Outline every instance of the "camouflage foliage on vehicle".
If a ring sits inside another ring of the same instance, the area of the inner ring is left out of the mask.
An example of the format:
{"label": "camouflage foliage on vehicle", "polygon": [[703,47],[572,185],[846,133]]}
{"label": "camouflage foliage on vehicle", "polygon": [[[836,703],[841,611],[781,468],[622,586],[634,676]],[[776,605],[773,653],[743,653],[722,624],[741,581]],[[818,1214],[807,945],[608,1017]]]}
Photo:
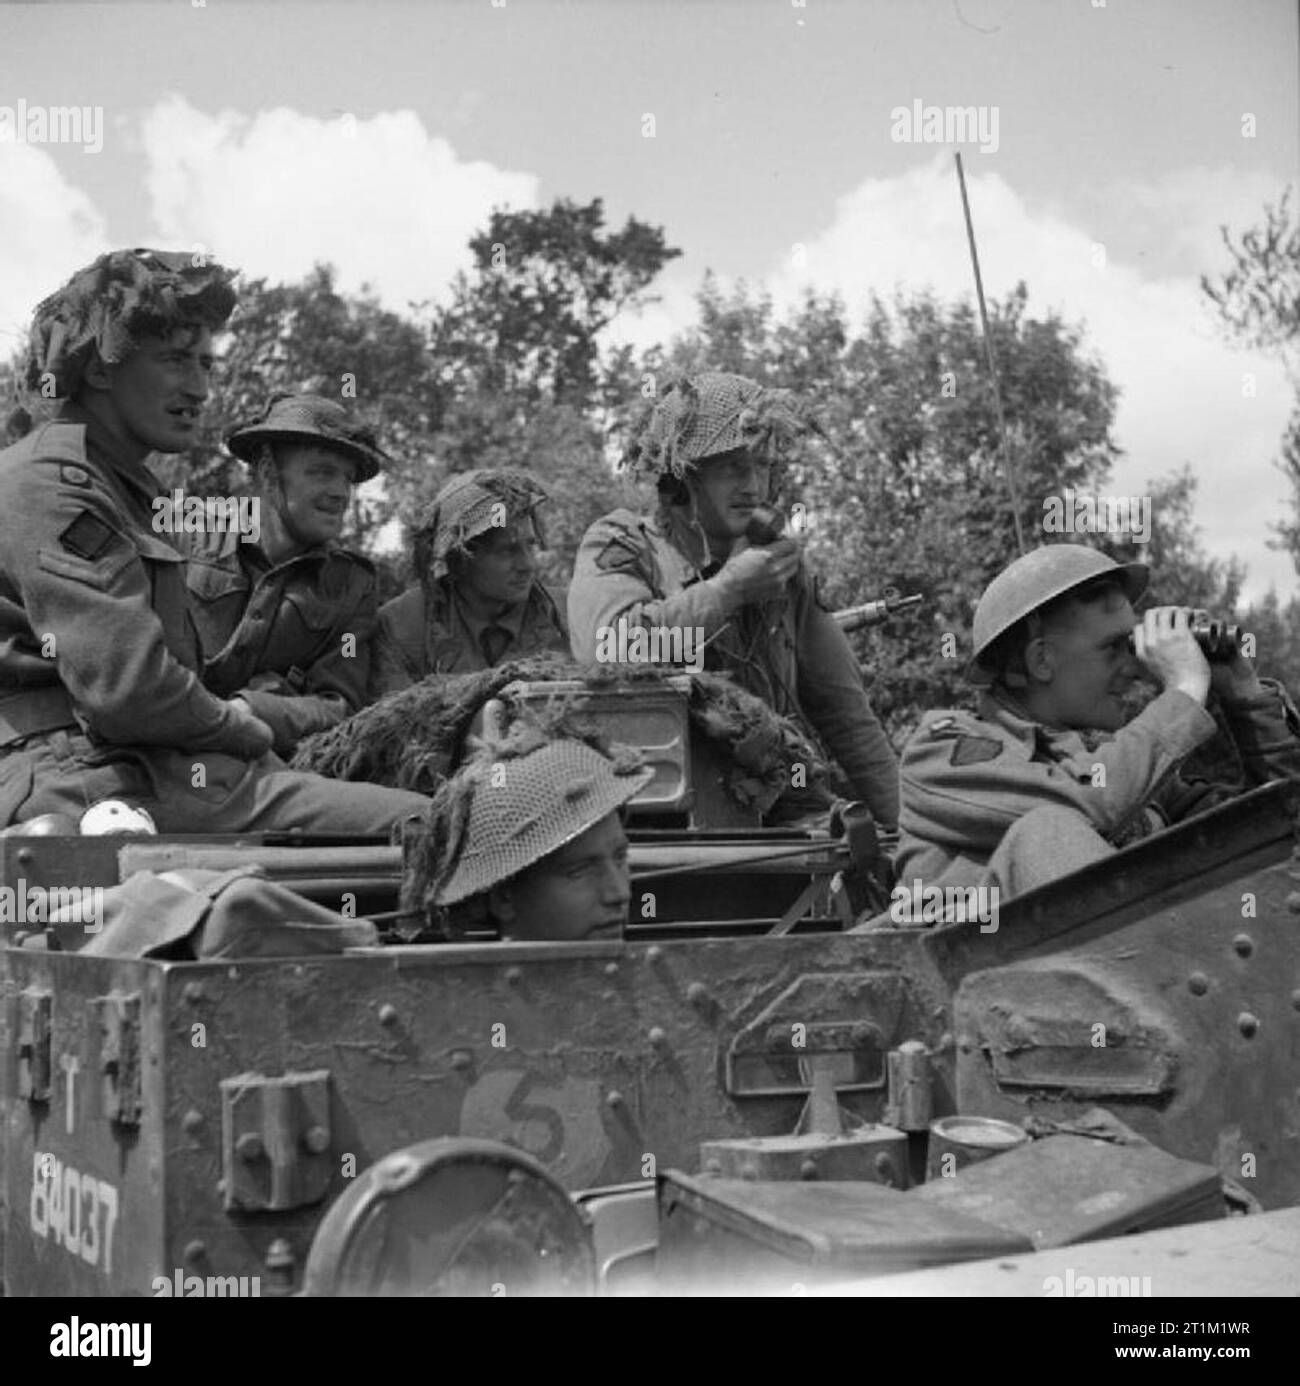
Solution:
{"label": "camouflage foliage on vehicle", "polygon": [[[483,704],[517,681],[582,680],[592,690],[636,683],[658,683],[677,670],[636,665],[578,665],[554,655],[540,655],[464,675],[433,675],[366,708],[343,723],[304,740],[293,760],[293,767],[344,780],[369,782],[432,794],[463,757],[470,727]],[[727,791],[736,803],[765,812],[793,783],[819,784],[825,780],[825,760],[791,723],[723,676],[705,672],[691,675],[690,717],[694,725],[723,751],[729,768],[723,779]]]}

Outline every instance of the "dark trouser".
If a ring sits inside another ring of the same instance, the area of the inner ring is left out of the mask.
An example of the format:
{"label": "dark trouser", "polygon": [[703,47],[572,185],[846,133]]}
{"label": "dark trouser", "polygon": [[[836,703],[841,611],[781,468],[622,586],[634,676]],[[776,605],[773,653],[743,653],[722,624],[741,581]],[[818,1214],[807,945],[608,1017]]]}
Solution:
{"label": "dark trouser", "polygon": [[272,753],[253,763],[218,752],[193,753],[154,747],[95,747],[79,733],[55,732],[28,742],[19,750],[0,752],[0,826],[23,822],[44,814],[65,814],[75,821],[94,803],[116,797],[149,812],[161,833],[221,833],[267,831],[347,836],[388,836],[393,826],[408,815],[422,813],[429,803],[425,796],[407,791],[340,781],[289,769]]}

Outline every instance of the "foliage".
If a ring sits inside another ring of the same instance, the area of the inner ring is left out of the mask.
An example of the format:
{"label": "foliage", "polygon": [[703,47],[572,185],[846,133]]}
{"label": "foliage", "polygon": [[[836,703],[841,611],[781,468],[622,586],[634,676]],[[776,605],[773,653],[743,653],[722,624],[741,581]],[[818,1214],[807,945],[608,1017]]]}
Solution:
{"label": "foliage", "polygon": [[1300,574],[1300,357],[1296,349],[1300,344],[1300,215],[1290,202],[1293,189],[1287,188],[1277,205],[1266,204],[1263,225],[1248,229],[1235,241],[1226,226],[1221,227],[1221,236],[1233,266],[1215,282],[1203,275],[1201,288],[1217,308],[1230,336],[1243,344],[1275,352],[1284,362],[1296,386],[1296,404],[1282,442],[1279,464],[1291,487],[1291,517],[1273,526],[1278,539],[1274,546],[1288,552]]}
{"label": "foliage", "polygon": [[1232,261],[1232,267],[1216,281],[1202,275],[1201,288],[1216,306],[1232,336],[1247,345],[1286,352],[1300,337],[1300,217],[1291,204],[1291,187],[1286,189],[1277,205],[1266,204],[1264,225],[1247,229],[1235,242],[1226,225],[1220,228],[1221,237]]}
{"label": "foliage", "polygon": [[[831,446],[793,468],[787,501],[805,506],[807,548],[827,606],[841,607],[873,599],[889,586],[926,595],[924,610],[895,618],[887,627],[850,637],[872,680],[872,701],[898,741],[926,707],[969,700],[961,672],[969,652],[969,623],[975,602],[990,578],[1017,555],[1014,527],[977,319],[966,305],[945,306],[926,294],[869,301],[862,325],[856,328],[839,298],[809,294],[781,319],[768,298],[740,284],[729,296],[707,279],[699,298],[699,324],[664,351],[647,355],[639,372],[622,366],[628,383],[642,372],[660,376],[705,366],[733,370],[804,392],[815,402]],[[1088,490],[1102,482],[1116,450],[1109,434],[1116,392],[1099,365],[1081,351],[1081,335],[1054,316],[1030,317],[1023,284],[991,313],[1028,544],[1039,542],[1043,498],[1067,485]]]}
{"label": "foliage", "polygon": [[[787,502],[799,505],[809,557],[828,607],[848,606],[879,596],[887,586],[925,594],[925,607],[850,637],[870,679],[872,699],[898,743],[927,707],[970,702],[962,675],[974,605],[987,582],[1017,554],[1011,500],[978,321],[971,307],[920,294],[873,297],[852,314],[840,298],[809,292],[785,311],[743,282],[726,292],[708,275],[698,296],[698,321],[676,339],[647,351],[602,348],[602,333],[619,312],[648,303],[656,275],[679,252],[666,244],[662,230],[630,218],[621,230],[606,230],[602,202],[523,212],[497,211],[470,244],[472,265],[454,281],[446,303],[391,312],[371,292],[342,293],[329,266],[318,266],[300,284],[245,283],[200,440],[189,456],[166,465],[166,483],[231,494],[247,484],[243,466],[225,459],[218,442],[230,426],[259,412],[274,392],[310,389],[343,399],[377,430],[394,463],[379,494],[354,507],[350,541],[374,554],[381,527],[395,516],[411,516],[453,473],[476,467],[521,466],[549,485],[547,581],[565,583],[582,533],[596,517],[619,504],[649,506],[653,497],[614,476],[609,462],[646,397],[677,371],[731,369],[799,392],[812,401],[828,436],[791,470]],[[1076,327],[1051,314],[1031,314],[1024,284],[990,309],[1021,518],[1028,545],[1043,542],[1043,501],[1065,489],[1101,494],[1118,453],[1111,435],[1117,392]],[[1233,614],[1258,636],[1261,670],[1300,684],[1300,600],[1283,607],[1275,595],[1242,613],[1240,564],[1209,559],[1191,522],[1196,482],[1188,469],[1149,484],[1156,522],[1148,551],[1159,598]],[[1242,339],[1279,345],[1296,339],[1297,240],[1286,198],[1261,229],[1232,242],[1234,269],[1207,292]],[[1300,412],[1284,449],[1297,497],[1296,517],[1278,531],[1300,565]],[[384,577],[387,592],[411,577],[404,555]],[[0,365],[0,396],[13,373]]]}

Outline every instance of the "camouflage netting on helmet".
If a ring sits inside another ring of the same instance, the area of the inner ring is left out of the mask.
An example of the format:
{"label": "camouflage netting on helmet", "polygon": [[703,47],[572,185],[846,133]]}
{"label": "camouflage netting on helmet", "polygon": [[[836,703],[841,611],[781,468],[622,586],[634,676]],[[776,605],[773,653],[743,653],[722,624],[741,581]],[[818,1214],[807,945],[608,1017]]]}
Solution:
{"label": "camouflage netting on helmet", "polygon": [[418,517],[413,527],[415,572],[438,580],[448,575],[448,557],[454,552],[465,552],[470,542],[493,528],[527,517],[550,496],[537,480],[520,469],[482,469],[460,474],[450,479]]}
{"label": "camouflage netting on helmet", "polygon": [[[628,777],[627,787],[605,797],[595,805],[574,806],[573,832],[581,831],[629,797],[642,779],[643,760],[635,749],[609,744],[594,723],[569,708],[557,706],[523,712],[502,740],[478,743],[454,775],[438,788],[423,821],[408,828],[400,906],[408,922],[403,932],[422,931],[429,920],[435,937],[456,938],[488,923],[485,888],[502,882],[510,872],[493,869],[491,860],[481,861],[471,871],[483,880],[464,882],[462,866],[475,833],[504,849],[527,829],[520,819],[531,811],[535,818],[527,827],[544,828],[558,844],[569,836],[554,794],[546,795],[534,782],[521,792],[526,802],[506,811],[506,819],[496,825],[471,827],[483,788],[494,784],[498,771],[521,759],[536,766],[535,753],[557,751],[548,774],[560,776],[559,787],[569,786],[575,776],[590,776],[592,762],[583,747],[610,762],[602,772],[612,782]],[[494,853],[501,860],[510,854],[506,850]],[[459,879],[461,890],[448,890]]]}
{"label": "camouflage netting on helmet", "polygon": [[652,480],[667,476],[682,479],[700,459],[742,448],[771,465],[773,494],[778,489],[785,470],[809,436],[824,436],[806,403],[788,390],[764,387],[742,376],[712,371],[670,383],[633,426],[621,463],[637,479]]}
{"label": "camouflage netting on helmet", "polygon": [[132,250],[107,253],[74,275],[61,289],[37,305],[30,332],[24,378],[28,391],[48,398],[51,381],[58,398],[76,394],[86,367],[95,351],[106,365],[123,362],[144,338],[193,324],[215,330],[226,322],[237,301],[232,281],[236,273],[213,263],[196,264],[190,254]]}
{"label": "camouflage netting on helmet", "polygon": [[[431,794],[462,759],[471,724],[483,704],[515,681],[581,680],[594,690],[647,682],[658,683],[676,670],[637,665],[577,665],[557,655],[539,655],[465,675],[432,675],[412,687],[390,695],[338,725],[304,740],[294,758],[292,766],[342,780],[364,781]],[[725,790],[737,804],[765,813],[795,781],[795,766],[802,766],[808,785],[820,783],[827,773],[821,756],[790,722],[722,675],[692,672],[689,713],[694,726],[723,752]],[[510,720],[519,712],[506,700]]]}

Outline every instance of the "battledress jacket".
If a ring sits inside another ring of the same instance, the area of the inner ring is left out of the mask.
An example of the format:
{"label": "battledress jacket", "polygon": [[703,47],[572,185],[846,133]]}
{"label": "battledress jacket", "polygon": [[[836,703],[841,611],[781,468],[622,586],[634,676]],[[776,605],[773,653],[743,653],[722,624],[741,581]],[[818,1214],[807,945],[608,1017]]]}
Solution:
{"label": "battledress jacket", "polygon": [[121,458],[89,416],[67,404],[58,415],[0,454],[0,749],[59,729],[89,735],[95,742],[240,752],[243,741],[233,712],[201,683],[199,638],[190,613],[181,554],[152,525],[158,481],[141,463]]}
{"label": "battledress jacket", "polygon": [[300,739],[345,719],[365,705],[377,615],[377,585],[374,566],[365,558],[340,547],[318,546],[272,565],[259,546],[231,533],[189,533],[177,537],[188,560],[187,581],[204,657],[204,685],[223,698],[242,697],[275,734],[275,751],[289,755]]}
{"label": "battledress jacket", "polygon": [[573,656],[581,662],[594,662],[600,628],[616,628],[621,617],[631,626],[702,628],[706,639],[705,668],[722,672],[821,741],[879,822],[893,828],[898,816],[897,760],[868,700],[858,667],[844,634],[817,601],[812,580],[802,565],[782,598],[760,604],[728,605],[727,595],[701,580],[714,570],[703,533],[676,507],[650,518],[620,508],[601,519],[586,532],[577,556],[568,605]]}
{"label": "battledress jacket", "polygon": [[[247,720],[202,684],[202,649],[186,586],[184,556],[153,525],[161,485],[142,463],[124,456],[90,416],[73,404],[63,404],[58,415],[0,454],[0,826],[49,812],[74,815],[103,798],[125,798],[148,809],[163,832],[303,831],[345,835],[387,835],[399,820],[427,807],[420,795],[367,784],[342,783],[287,770],[272,754],[251,758]],[[205,773],[201,783],[195,777],[196,753]]]}
{"label": "battledress jacket", "polygon": [[[423,587],[412,587],[380,608],[371,682],[371,696],[376,698],[406,688],[431,674],[457,674],[477,672],[490,667],[484,650],[475,637],[475,630],[446,579],[436,584],[431,603]],[[490,624],[503,628],[511,638],[496,663],[550,651],[567,656],[570,642],[554,597],[539,583],[534,583],[522,605]]]}
{"label": "battledress jacket", "polygon": [[[1007,694],[991,691],[981,694],[978,714],[953,710],[928,713],[904,750],[900,775],[902,798],[897,872],[900,880],[918,879],[940,886],[977,884],[1005,832],[1023,815],[1044,804],[1076,809],[1112,845],[1121,846],[1236,795],[1234,787],[1182,777],[1178,767],[1195,748],[1213,736],[1217,726],[1211,712],[1183,692],[1169,688],[1115,734],[1051,728],[1035,723]],[[1250,786],[1278,778],[1300,779],[1300,716],[1279,684],[1263,679],[1256,698],[1220,703]]]}

